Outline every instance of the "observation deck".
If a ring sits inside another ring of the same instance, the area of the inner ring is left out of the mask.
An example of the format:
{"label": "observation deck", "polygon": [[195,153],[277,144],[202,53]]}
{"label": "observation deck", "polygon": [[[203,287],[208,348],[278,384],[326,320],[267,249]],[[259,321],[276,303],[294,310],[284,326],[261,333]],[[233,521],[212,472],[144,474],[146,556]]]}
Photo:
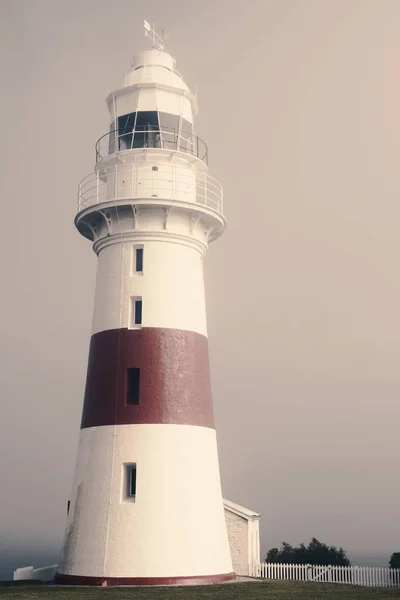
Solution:
{"label": "observation deck", "polygon": [[147,202],[151,199],[154,204],[175,204],[182,203],[199,205],[223,215],[223,189],[220,183],[207,173],[207,147],[204,141],[195,135],[176,128],[166,127],[138,127],[128,130],[124,129],[115,129],[99,138],[95,146],[96,158],[96,170],[81,181],[78,190],[78,213],[96,205],[108,206],[116,203],[136,201]]}
{"label": "observation deck", "polygon": [[79,184],[78,197],[78,213],[92,206],[118,202],[122,200],[141,200],[152,199],[155,205],[167,201],[171,204],[177,202],[198,204],[223,214],[223,192],[222,187],[218,181],[206,173],[198,172],[188,172],[188,169],[174,165],[144,168],[141,162],[122,165],[117,164],[91,174],[84,178]]}

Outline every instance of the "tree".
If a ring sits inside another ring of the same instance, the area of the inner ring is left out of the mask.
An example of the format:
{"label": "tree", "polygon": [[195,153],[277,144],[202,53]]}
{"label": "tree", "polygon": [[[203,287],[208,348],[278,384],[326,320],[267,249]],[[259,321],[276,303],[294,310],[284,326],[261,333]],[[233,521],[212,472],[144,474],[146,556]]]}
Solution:
{"label": "tree", "polygon": [[400,552],[396,552],[391,555],[389,563],[389,567],[392,568],[396,569],[400,569]]}
{"label": "tree", "polygon": [[270,563],[275,563],[279,562],[278,557],[279,559],[279,549],[277,548],[273,548],[269,550],[265,559],[265,562]]}
{"label": "tree", "polygon": [[296,564],[324,565],[325,566],[331,565],[338,566],[349,566],[350,562],[346,555],[345,551],[340,547],[339,549],[334,546],[329,546],[320,542],[315,538],[312,539],[307,547],[302,543],[298,547],[294,547],[283,541],[281,549],[273,548],[268,551],[265,561],[273,563]]}

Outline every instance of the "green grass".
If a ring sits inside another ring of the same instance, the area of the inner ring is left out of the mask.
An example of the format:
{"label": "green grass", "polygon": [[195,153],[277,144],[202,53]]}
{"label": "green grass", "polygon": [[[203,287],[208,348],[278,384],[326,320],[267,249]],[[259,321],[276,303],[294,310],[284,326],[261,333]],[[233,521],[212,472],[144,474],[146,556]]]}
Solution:
{"label": "green grass", "polygon": [[16,585],[0,587],[0,598],[27,600],[132,600],[196,600],[200,599],[211,600],[336,600],[373,600],[400,599],[400,589],[368,588],[340,585],[312,583],[267,581],[262,582],[238,583],[218,585],[174,587],[100,588],[91,587],[83,588],[78,588],[58,586]]}

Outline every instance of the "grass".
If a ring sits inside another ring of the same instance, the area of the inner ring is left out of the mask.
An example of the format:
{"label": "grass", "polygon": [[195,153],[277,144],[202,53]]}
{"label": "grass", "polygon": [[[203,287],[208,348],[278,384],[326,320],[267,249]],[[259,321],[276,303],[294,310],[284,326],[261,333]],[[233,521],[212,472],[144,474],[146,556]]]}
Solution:
{"label": "grass", "polygon": [[279,600],[373,600],[400,599],[400,589],[373,588],[328,584],[293,582],[264,581],[262,582],[238,583],[220,585],[173,587],[98,588],[92,587],[84,587],[76,588],[72,587],[40,585],[26,585],[22,584],[0,587],[0,598],[25,600],[152,600]]}

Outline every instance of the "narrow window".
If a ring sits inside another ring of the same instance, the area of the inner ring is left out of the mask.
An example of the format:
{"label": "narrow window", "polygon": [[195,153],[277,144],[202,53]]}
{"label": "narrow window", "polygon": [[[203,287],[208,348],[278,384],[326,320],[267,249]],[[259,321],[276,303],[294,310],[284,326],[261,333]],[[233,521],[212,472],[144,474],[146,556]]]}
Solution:
{"label": "narrow window", "polygon": [[160,146],[160,138],[158,120],[158,111],[139,111],[137,115],[135,130],[135,134],[133,148],[151,147],[155,148]]}
{"label": "narrow window", "polygon": [[135,252],[135,270],[138,274],[143,272],[143,247],[136,247]]}
{"label": "narrow window", "polygon": [[140,369],[135,367],[127,369],[126,395],[126,404],[137,405],[139,404],[140,378]]}
{"label": "narrow window", "polygon": [[135,325],[141,325],[142,323],[142,301],[141,299],[139,300],[135,300]]}
{"label": "narrow window", "polygon": [[136,244],[132,246],[131,263],[131,276],[138,275],[143,275],[143,267],[144,249],[143,245],[138,245]]}
{"label": "narrow window", "polygon": [[162,147],[170,149],[175,150],[177,149],[177,145],[179,125],[179,116],[161,112],[159,114],[161,135],[162,143]]}
{"label": "narrow window", "polygon": [[131,113],[118,117],[117,125],[118,124],[117,130],[118,140],[119,141],[118,148],[120,150],[131,149],[133,145],[133,135],[134,127],[135,123],[136,113]]}
{"label": "narrow window", "polygon": [[130,317],[131,328],[139,328],[142,324],[142,297],[132,297],[131,300],[131,319]]}
{"label": "narrow window", "polygon": [[130,467],[129,488],[129,496],[135,497],[136,495],[136,465],[135,465],[131,467]]}
{"label": "narrow window", "polygon": [[125,499],[135,500],[136,496],[137,467],[136,463],[131,463],[129,464],[125,464],[125,489],[124,493]]}

